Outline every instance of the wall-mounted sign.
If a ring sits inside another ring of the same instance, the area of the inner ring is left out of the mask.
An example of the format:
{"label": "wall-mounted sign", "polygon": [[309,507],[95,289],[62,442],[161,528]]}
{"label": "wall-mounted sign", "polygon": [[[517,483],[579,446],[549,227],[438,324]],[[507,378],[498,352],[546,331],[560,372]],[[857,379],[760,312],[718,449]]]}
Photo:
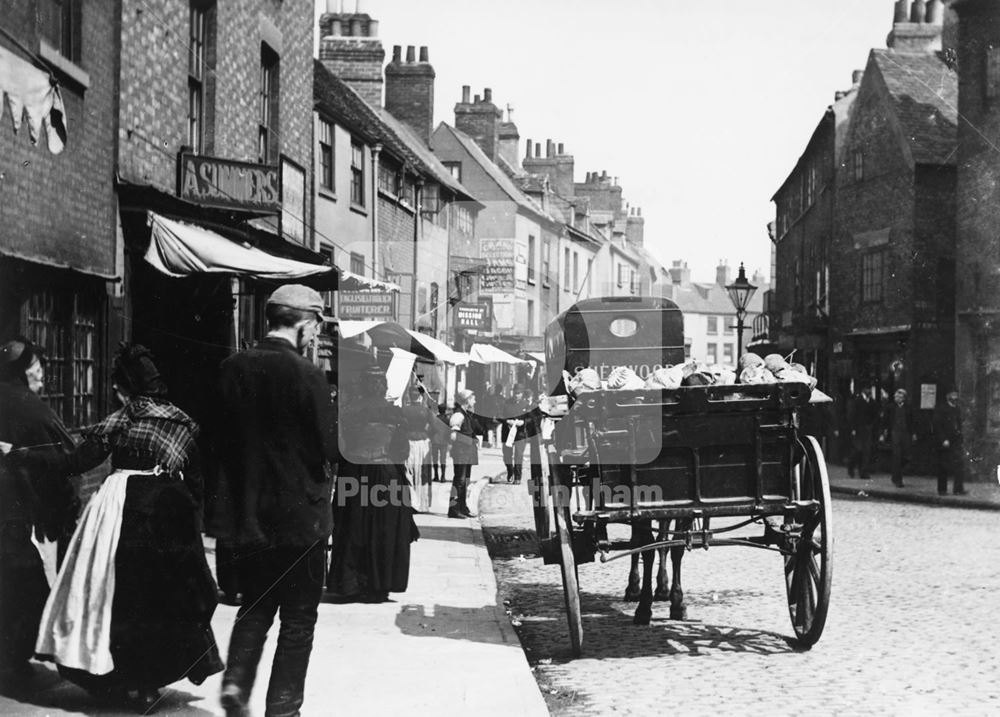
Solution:
{"label": "wall-mounted sign", "polygon": [[338,291],[338,318],[345,320],[376,320],[393,321],[395,317],[395,302],[394,293],[388,292],[362,291]]}
{"label": "wall-mounted sign", "polygon": [[278,167],[272,166],[183,153],[178,157],[178,196],[182,199],[208,206],[270,212],[277,212],[282,207]]}
{"label": "wall-mounted sign", "polygon": [[486,304],[460,302],[454,307],[455,327],[461,329],[485,330],[489,329],[487,310],[488,308]]}
{"label": "wall-mounted sign", "polygon": [[932,383],[920,384],[920,409],[923,410],[934,409],[936,406],[936,394],[937,385]]}
{"label": "wall-mounted sign", "polygon": [[480,271],[480,291],[486,292],[501,293],[512,291],[515,286],[515,264],[514,239],[480,239],[480,250],[484,265]]}
{"label": "wall-mounted sign", "polygon": [[306,176],[304,168],[283,155],[280,161],[281,197],[280,229],[283,236],[292,241],[305,245],[306,234],[305,230],[306,210]]}

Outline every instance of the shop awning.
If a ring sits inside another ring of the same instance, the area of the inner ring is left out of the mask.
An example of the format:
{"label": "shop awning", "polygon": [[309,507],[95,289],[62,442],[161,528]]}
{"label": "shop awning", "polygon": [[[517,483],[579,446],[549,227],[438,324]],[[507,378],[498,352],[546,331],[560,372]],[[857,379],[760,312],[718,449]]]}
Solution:
{"label": "shop awning", "polygon": [[335,289],[337,276],[335,268],[327,265],[313,264],[277,256],[253,247],[239,244],[203,227],[163,217],[153,212],[148,212],[148,220],[151,230],[150,244],[145,254],[145,260],[165,275],[180,277],[203,273],[227,273],[274,281],[290,281],[318,277],[326,279],[324,288]]}
{"label": "shop awning", "polygon": [[496,347],[489,344],[479,344],[477,343],[472,345],[469,354],[471,362],[488,364],[493,363],[518,364],[528,363],[526,360],[518,358]]}
{"label": "shop awning", "polygon": [[546,358],[544,353],[538,352],[526,352],[527,355],[532,359],[542,364],[546,364]]}
{"label": "shop awning", "polygon": [[394,322],[354,320],[343,320],[338,322],[338,332],[342,338],[352,338],[363,333],[367,334],[375,346],[383,349],[399,348],[415,354],[422,359],[434,361],[436,356],[422,344],[416,341],[405,328]]}
{"label": "shop awning", "polygon": [[400,285],[391,282],[382,281],[362,276],[345,270],[340,270],[339,290],[344,291],[367,291],[390,292],[400,292]]}
{"label": "shop awning", "polygon": [[459,365],[464,365],[468,363],[470,359],[469,354],[456,351],[443,342],[426,334],[411,330],[406,330],[415,341],[419,343],[432,353],[437,361]]}
{"label": "shop awning", "polygon": [[0,116],[2,112],[4,97],[10,108],[15,132],[19,129],[26,114],[30,141],[35,145],[44,129],[48,148],[52,154],[61,154],[67,139],[65,110],[59,89],[48,72],[44,71],[0,46]]}

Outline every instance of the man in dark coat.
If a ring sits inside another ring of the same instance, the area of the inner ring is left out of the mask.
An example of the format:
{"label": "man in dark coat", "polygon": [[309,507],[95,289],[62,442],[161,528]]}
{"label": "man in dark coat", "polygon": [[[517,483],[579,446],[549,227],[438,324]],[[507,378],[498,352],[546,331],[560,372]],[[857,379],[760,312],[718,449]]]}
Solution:
{"label": "man in dark coat", "polygon": [[0,346],[0,441],[5,455],[0,460],[0,684],[19,687],[33,674],[29,662],[33,654],[40,620],[49,589],[42,560],[30,536],[63,541],[71,535],[79,512],[79,502],[74,486],[60,473],[40,469],[17,461],[28,447],[41,454],[67,454],[75,444],[57,415],[36,395],[41,389],[44,375],[37,349],[26,339],[20,338]]}
{"label": "man in dark coat", "polygon": [[954,479],[953,492],[958,496],[966,493],[964,486],[964,477],[962,419],[961,410],[958,404],[958,392],[954,389],[947,391],[945,403],[936,408],[933,421],[935,444],[937,448],[939,461],[938,472],[938,494],[947,495],[948,475],[952,474]]}
{"label": "man in dark coat", "polygon": [[847,420],[852,439],[852,451],[848,461],[848,472],[852,477],[857,469],[860,479],[870,479],[873,440],[879,417],[879,405],[873,395],[873,390],[869,387],[864,387],[853,397],[848,407],[848,413]]}
{"label": "man in dark coat", "polygon": [[912,409],[907,400],[907,392],[903,389],[897,389],[894,394],[893,402],[889,404],[886,414],[886,430],[889,436],[892,453],[891,474],[893,484],[899,487],[903,487],[903,464],[908,461],[912,443],[916,440],[915,429],[915,421]]}
{"label": "man in dark coat", "polygon": [[324,319],[322,296],[301,284],[277,288],[266,303],[268,335],[254,347],[229,357],[221,366],[217,429],[226,479],[221,508],[232,512],[230,543],[235,546],[238,576],[244,597],[232,633],[222,689],[222,703],[228,715],[244,715],[266,636],[277,612],[281,623],[266,701],[268,715],[296,715],[300,710],[325,570],[325,547],[332,531],[331,482],[325,463],[338,461],[332,401],[324,372],[301,355],[314,340]]}

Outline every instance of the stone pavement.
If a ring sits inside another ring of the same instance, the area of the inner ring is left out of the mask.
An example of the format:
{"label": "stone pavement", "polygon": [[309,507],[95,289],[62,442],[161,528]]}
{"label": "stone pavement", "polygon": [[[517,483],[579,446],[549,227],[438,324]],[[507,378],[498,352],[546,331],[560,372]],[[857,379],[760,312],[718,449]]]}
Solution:
{"label": "stone pavement", "polygon": [[[547,711],[519,641],[498,598],[497,584],[478,521],[445,518],[450,484],[435,483],[431,513],[416,516],[422,537],[412,547],[409,589],[406,593],[390,595],[393,601],[381,604],[321,604],[302,714],[306,716],[407,714],[414,715],[548,715]],[[135,712],[96,704],[84,691],[60,679],[50,665],[36,665],[38,689],[28,698],[0,697],[0,715],[127,715]],[[221,677],[217,675],[198,687],[185,681],[164,689],[157,715],[222,715],[218,700]],[[485,449],[473,477],[480,478],[469,500],[473,509],[488,477],[504,470],[498,450]],[[251,706],[254,715],[264,715],[264,693],[277,629],[272,627]],[[212,624],[223,654],[228,642],[236,608],[220,604]]]}
{"label": "stone pavement", "polygon": [[[965,484],[966,495],[937,495],[937,477],[929,476],[904,476],[902,489],[892,484],[890,473],[873,473],[871,478],[866,480],[850,477],[845,467],[828,464],[828,472],[832,493],[846,496],[848,495],[863,499],[867,498],[953,507],[989,510],[1000,510],[1000,485],[997,481],[969,483]],[[949,491],[954,483],[949,479]]]}

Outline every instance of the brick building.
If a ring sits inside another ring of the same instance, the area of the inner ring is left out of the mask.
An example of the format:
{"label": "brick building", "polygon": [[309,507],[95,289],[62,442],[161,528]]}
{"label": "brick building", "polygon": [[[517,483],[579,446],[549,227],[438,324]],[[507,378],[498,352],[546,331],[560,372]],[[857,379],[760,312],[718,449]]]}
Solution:
{"label": "brick building", "polygon": [[8,95],[2,109],[6,115],[8,105],[26,111],[13,117],[17,130],[7,120],[0,130],[0,342],[24,333],[42,346],[46,356],[45,399],[71,430],[97,420],[109,407],[109,392],[104,370],[109,349],[118,337],[119,322],[110,300],[120,292],[121,260],[117,253],[114,184],[117,101],[116,2],[32,0],[6,5],[0,23],[0,93]]}
{"label": "brick building", "polygon": [[957,240],[955,249],[956,273],[956,302],[957,316],[955,350],[957,387],[966,410],[966,444],[972,476],[993,481],[1000,443],[1000,242],[997,238],[1000,214],[995,195],[1000,176],[1000,163],[994,139],[1000,132],[1000,109],[997,104],[1000,88],[1000,9],[996,3],[974,0],[958,0],[951,5],[958,15],[957,57],[959,69],[958,108],[962,120],[958,126],[957,167]]}
{"label": "brick building", "polygon": [[[333,276],[314,249],[312,187],[312,8],[304,4],[256,0],[238,4],[193,0],[122,0],[121,9],[120,112],[118,138],[118,196],[125,247],[125,290],[128,336],[151,347],[177,403],[199,419],[205,412],[218,363],[232,351],[258,338],[264,332],[263,301],[279,282],[302,278],[272,271],[290,260],[313,267],[306,272]],[[190,266],[163,266],[171,242],[186,242],[185,250],[201,260]],[[210,246],[220,246],[233,260],[219,266],[202,250]],[[245,254],[246,244],[263,253]]]}

